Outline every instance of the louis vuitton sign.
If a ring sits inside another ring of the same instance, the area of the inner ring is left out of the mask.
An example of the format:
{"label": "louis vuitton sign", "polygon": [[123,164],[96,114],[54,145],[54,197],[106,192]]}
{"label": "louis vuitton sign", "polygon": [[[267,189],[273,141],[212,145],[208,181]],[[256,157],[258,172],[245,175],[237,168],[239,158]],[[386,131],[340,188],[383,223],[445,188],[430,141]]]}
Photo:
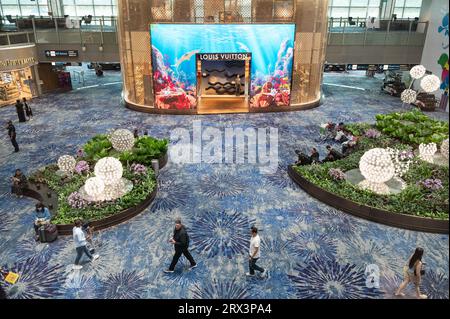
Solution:
{"label": "louis vuitton sign", "polygon": [[200,53],[202,54],[197,54],[199,59],[201,60],[208,61],[218,61],[237,60],[245,60],[250,59],[251,55],[251,53]]}
{"label": "louis vuitton sign", "polygon": [[37,62],[35,58],[33,57],[26,57],[28,58],[12,59],[4,60],[0,61],[0,67],[24,67],[36,64]]}

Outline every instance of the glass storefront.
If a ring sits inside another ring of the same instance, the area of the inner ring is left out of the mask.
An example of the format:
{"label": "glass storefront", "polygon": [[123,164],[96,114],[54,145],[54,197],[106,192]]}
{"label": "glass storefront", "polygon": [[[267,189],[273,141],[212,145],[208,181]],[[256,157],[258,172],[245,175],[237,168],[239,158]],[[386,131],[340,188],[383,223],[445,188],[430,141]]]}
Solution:
{"label": "glass storefront", "polygon": [[14,104],[17,99],[25,98],[29,99],[37,95],[35,82],[33,78],[31,67],[27,67],[22,69],[17,70],[7,71],[0,72],[0,106],[2,106]]}

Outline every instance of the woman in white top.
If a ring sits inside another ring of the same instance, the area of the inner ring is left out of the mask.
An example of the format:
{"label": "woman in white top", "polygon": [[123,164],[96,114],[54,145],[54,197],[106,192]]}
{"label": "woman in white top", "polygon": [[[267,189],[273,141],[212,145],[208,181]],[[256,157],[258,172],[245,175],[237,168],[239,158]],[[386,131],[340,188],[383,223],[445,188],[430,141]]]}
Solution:
{"label": "woman in white top", "polygon": [[403,270],[404,274],[404,279],[403,281],[397,290],[395,294],[397,296],[406,296],[402,292],[410,282],[414,283],[415,287],[416,295],[418,299],[427,299],[427,295],[421,294],[420,289],[420,285],[422,273],[422,266],[423,264],[421,260],[424,252],[422,248],[418,247],[415,251],[413,255],[409,258],[408,263],[404,266]]}

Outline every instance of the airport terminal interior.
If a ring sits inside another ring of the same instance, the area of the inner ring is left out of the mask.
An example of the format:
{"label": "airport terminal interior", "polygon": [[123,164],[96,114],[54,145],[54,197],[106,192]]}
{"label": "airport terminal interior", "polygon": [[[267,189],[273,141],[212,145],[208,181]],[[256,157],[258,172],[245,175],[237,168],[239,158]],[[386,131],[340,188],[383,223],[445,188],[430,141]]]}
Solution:
{"label": "airport terminal interior", "polygon": [[0,298],[9,299],[449,299],[449,119],[448,115],[449,71],[449,2],[441,0],[4,0],[0,1],[0,207]]}

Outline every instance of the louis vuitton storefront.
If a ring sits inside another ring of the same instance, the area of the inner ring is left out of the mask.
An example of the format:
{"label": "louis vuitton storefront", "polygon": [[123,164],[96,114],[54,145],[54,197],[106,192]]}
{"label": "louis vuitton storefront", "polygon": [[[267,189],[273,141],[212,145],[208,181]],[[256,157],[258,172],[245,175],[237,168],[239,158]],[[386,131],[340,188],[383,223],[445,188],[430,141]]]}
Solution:
{"label": "louis vuitton storefront", "polygon": [[0,107],[13,104],[19,99],[25,98],[28,99],[38,95],[38,88],[36,79],[38,78],[36,49],[34,44],[29,45],[15,46],[5,46],[0,49]]}
{"label": "louis vuitton storefront", "polygon": [[181,1],[171,0],[155,1],[119,0],[119,42],[124,84],[123,97],[125,104],[130,108],[144,112],[189,114],[208,113],[286,111],[315,107],[319,105],[327,33],[327,1],[317,0],[299,1],[268,1],[248,0],[232,1],[214,0],[194,1],[187,0]]}

